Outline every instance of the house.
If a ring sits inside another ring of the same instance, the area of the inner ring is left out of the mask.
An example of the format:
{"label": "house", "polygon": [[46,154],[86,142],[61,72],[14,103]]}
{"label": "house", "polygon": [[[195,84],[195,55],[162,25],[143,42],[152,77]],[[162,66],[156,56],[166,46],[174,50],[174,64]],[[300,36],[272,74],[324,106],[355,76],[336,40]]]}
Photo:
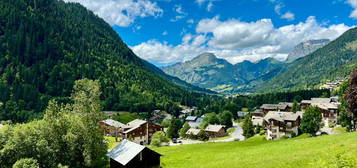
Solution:
{"label": "house", "polygon": [[287,104],[281,103],[283,104],[264,104],[259,108],[264,112],[262,113],[266,114],[270,111],[289,111],[289,106]]}
{"label": "house", "polygon": [[130,139],[136,143],[141,144],[148,144],[151,142],[151,138],[154,133],[158,131],[163,131],[163,126],[158,125],[145,121],[146,120],[135,119],[123,127],[122,138],[126,139]]}
{"label": "house", "polygon": [[187,116],[185,120],[185,121],[190,122],[195,122],[198,117],[196,116]]}
{"label": "house", "polygon": [[252,119],[251,119],[254,126],[260,125],[261,127],[263,124],[264,118],[260,116],[252,116]]}
{"label": "house", "polygon": [[100,125],[104,128],[104,134],[106,135],[110,134],[108,135],[114,136],[116,137],[120,135],[120,133],[121,129],[126,125],[124,124],[119,122],[112,119],[108,119],[100,121]]}
{"label": "house", "polygon": [[110,168],[146,168],[159,167],[160,165],[160,160],[161,154],[158,153],[146,147],[127,140],[123,140],[121,144],[118,145],[109,152],[108,151],[107,155],[110,159]]}
{"label": "house", "polygon": [[267,138],[269,140],[278,139],[284,136],[292,137],[292,134],[298,135],[298,126],[299,128],[301,118],[303,114],[302,112],[295,112],[297,113],[289,112],[271,111],[267,113],[267,114],[264,118],[265,124],[266,122]]}
{"label": "house", "polygon": [[266,116],[265,115],[262,109],[257,109],[251,113],[252,115],[253,116],[262,117]]}
{"label": "house", "polygon": [[249,112],[239,111],[238,110],[237,115],[239,118],[242,118],[249,114]]}
{"label": "house", "polygon": [[208,133],[210,137],[221,137],[226,135],[225,126],[221,125],[208,125],[205,130],[205,132],[207,132]]}
{"label": "house", "polygon": [[188,121],[188,123],[191,128],[195,128],[199,127],[202,122],[203,122],[204,118],[202,117],[197,117],[196,121]]}
{"label": "house", "polygon": [[303,100],[301,104],[302,109],[306,110],[307,107],[311,106],[315,106],[319,108],[325,124],[329,124],[327,123],[332,122],[336,123],[337,122],[337,118],[339,114],[338,107],[340,103],[338,101],[338,97],[332,97],[330,98],[313,98],[310,100]]}
{"label": "house", "polygon": [[197,136],[201,131],[202,131],[204,130],[194,128],[190,128],[186,133],[186,135],[190,136],[191,135]]}

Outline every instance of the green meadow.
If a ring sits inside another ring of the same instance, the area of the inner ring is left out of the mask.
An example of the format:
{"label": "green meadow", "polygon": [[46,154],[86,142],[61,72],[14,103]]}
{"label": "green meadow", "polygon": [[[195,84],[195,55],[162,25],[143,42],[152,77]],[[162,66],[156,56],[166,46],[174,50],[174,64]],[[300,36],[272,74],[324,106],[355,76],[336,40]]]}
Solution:
{"label": "green meadow", "polygon": [[320,166],[335,162],[337,154],[342,154],[343,157],[349,158],[352,162],[357,161],[357,133],[344,133],[344,134],[315,137],[309,137],[305,135],[292,139],[275,141],[266,141],[260,136],[254,137],[242,142],[214,143],[209,143],[153,148],[153,149],[163,155],[161,159],[161,166],[164,168],[306,168],[322,168],[327,166]]}

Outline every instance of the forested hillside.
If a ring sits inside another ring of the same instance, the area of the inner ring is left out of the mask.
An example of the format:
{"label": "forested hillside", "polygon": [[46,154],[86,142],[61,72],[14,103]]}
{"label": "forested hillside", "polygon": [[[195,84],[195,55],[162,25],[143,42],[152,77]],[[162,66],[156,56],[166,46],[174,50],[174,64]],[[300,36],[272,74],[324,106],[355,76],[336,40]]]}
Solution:
{"label": "forested hillside", "polygon": [[256,89],[256,91],[272,91],[294,89],[300,89],[311,88],[315,87],[323,82],[327,80],[333,80],[338,77],[343,77],[348,75],[357,65],[357,28],[353,28],[345,33],[341,36],[324,47],[316,51],[309,55],[299,59],[286,66],[282,72],[273,78]]}
{"label": "forested hillside", "polygon": [[112,29],[107,23],[79,4],[66,3],[61,0],[37,0],[33,1],[23,0],[0,0],[0,99],[1,105],[0,120],[12,120],[16,122],[21,122],[36,117],[46,107],[48,100],[54,98],[63,102],[67,102],[75,80],[85,78],[100,80],[102,91],[102,98],[105,111],[106,110],[150,111],[156,108],[170,108],[174,102],[180,102],[184,104],[192,103],[197,94],[193,94],[169,82],[176,79],[163,79],[164,75],[159,76],[150,69],[147,64],[135,55]]}

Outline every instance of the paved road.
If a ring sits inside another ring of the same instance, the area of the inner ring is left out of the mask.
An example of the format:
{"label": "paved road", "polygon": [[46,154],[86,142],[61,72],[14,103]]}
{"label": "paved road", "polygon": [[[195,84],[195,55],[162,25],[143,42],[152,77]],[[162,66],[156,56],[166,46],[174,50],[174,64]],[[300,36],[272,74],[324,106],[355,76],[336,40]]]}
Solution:
{"label": "paved road", "polygon": [[233,127],[235,130],[234,132],[230,134],[232,136],[229,138],[221,140],[216,140],[212,142],[229,142],[239,139],[239,141],[242,141],[246,138],[243,135],[243,130],[240,125],[233,121]]}

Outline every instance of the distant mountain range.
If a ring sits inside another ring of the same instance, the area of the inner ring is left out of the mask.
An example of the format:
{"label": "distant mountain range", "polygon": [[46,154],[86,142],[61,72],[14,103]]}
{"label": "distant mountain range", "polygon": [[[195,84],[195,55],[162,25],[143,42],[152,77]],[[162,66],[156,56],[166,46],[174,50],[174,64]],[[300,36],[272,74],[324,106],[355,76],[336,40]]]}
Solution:
{"label": "distant mountain range", "polygon": [[286,61],[288,62],[292,62],[297,59],[305,56],[312,53],[318,49],[323,47],[329,43],[331,41],[328,39],[322,39],[318,40],[311,40],[305,41],[297,45],[289,54]]}
{"label": "distant mountain range", "polygon": [[264,59],[254,63],[249,61],[246,61],[233,65],[223,59],[219,59],[214,55],[210,53],[205,53],[198,56],[192,60],[183,63],[179,63],[161,68],[165,73],[175,76],[189,83],[221,93],[225,93],[262,92],[313,88],[317,87],[321,83],[328,80],[332,80],[338,77],[343,77],[350,73],[353,68],[357,67],[357,27],[346,32],[340,37],[332,42],[326,39],[305,41],[297,45],[292,51],[284,62],[271,58]]}
{"label": "distant mountain range", "polygon": [[284,63],[279,61],[272,58],[268,58],[255,63],[249,61],[245,61],[234,65],[226,61],[227,60],[217,58],[214,54],[210,53],[205,53],[200,55],[189,61],[182,63],[178,63],[171,66],[161,67],[164,72],[170,75],[175,76],[187,82],[201,87],[210,89],[217,92],[224,93],[228,93],[235,92],[241,88],[244,88],[245,85],[255,80],[266,80],[273,76],[281,68]]}

